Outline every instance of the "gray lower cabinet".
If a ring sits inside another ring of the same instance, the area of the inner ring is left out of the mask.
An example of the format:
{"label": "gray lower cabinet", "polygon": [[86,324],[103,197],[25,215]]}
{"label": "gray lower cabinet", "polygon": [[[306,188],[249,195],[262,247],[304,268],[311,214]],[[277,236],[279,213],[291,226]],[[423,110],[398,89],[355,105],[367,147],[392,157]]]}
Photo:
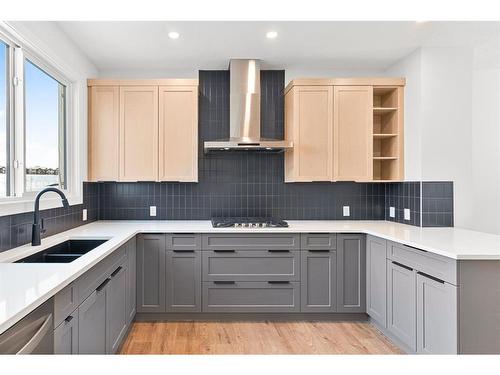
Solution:
{"label": "gray lower cabinet", "polygon": [[242,281],[214,281],[214,282],[203,282],[203,311],[208,312],[300,312],[300,282],[278,281],[252,281],[248,282]]}
{"label": "gray lower cabinet", "polygon": [[301,312],[336,312],[337,267],[336,262],[336,251],[327,249],[317,249],[313,250],[305,250],[301,252]]}
{"label": "gray lower cabinet", "polygon": [[365,291],[366,285],[366,255],[365,236],[356,234],[338,234],[337,240],[337,312],[346,312],[360,313],[366,311],[365,305],[366,303]]}
{"label": "gray lower cabinet", "polygon": [[79,341],[78,334],[79,323],[78,314],[78,310],[76,310],[66,317],[54,331],[54,354],[78,354],[79,352],[78,345]]}
{"label": "gray lower cabinet", "polygon": [[124,258],[120,265],[112,271],[106,289],[106,353],[116,353],[127,330],[128,317],[127,310],[127,258]]}
{"label": "gray lower cabinet", "polygon": [[438,279],[417,271],[417,290],[416,307],[417,329],[417,352],[425,354],[456,354],[458,349],[457,329],[458,325],[457,318],[457,287]]}
{"label": "gray lower cabinet", "polygon": [[201,312],[201,252],[197,250],[184,250],[168,250],[166,253],[166,312]]}
{"label": "gray lower cabinet", "polygon": [[413,269],[409,267],[394,261],[387,260],[387,330],[404,345],[404,349],[414,352],[416,351],[416,273]]}
{"label": "gray lower cabinet", "polygon": [[137,312],[165,312],[166,308],[166,293],[165,289],[166,281],[166,263],[165,234],[141,234],[137,238]]}
{"label": "gray lower cabinet", "polygon": [[387,272],[386,267],[387,263],[386,259],[387,255],[387,241],[371,235],[367,236],[366,253],[366,313],[383,328],[387,328]]}
{"label": "gray lower cabinet", "polygon": [[136,239],[135,237],[127,243],[127,253],[128,265],[126,274],[127,274],[127,318],[129,325],[133,320],[136,313],[136,277],[137,273],[136,256]]}
{"label": "gray lower cabinet", "polygon": [[104,282],[101,286],[82,302],[78,309],[78,350],[79,354],[106,354],[106,290]]}

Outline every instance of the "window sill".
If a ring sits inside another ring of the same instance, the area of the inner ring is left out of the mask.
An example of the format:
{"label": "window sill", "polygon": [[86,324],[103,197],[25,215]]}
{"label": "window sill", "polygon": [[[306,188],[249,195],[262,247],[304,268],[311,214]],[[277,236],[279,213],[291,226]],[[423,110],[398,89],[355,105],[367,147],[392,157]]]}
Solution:
{"label": "window sill", "polygon": [[[26,197],[24,198],[10,198],[0,200],[0,217],[10,215],[33,212],[35,197]],[[43,210],[62,207],[62,205],[60,197],[47,194],[47,196],[40,198],[40,209]],[[81,195],[71,194],[66,194],[70,206],[84,203]]]}

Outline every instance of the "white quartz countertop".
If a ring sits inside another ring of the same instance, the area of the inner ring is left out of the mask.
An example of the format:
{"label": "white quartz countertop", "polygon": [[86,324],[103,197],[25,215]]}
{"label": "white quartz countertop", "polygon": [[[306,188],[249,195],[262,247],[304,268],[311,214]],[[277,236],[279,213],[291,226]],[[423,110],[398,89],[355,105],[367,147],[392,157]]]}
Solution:
{"label": "white quartz countertop", "polygon": [[[41,246],[33,247],[29,244],[0,253],[0,334],[6,330],[35,308],[43,303],[138,233],[180,233],[184,232],[205,233],[304,233],[325,232],[348,233],[364,233],[412,246],[437,254],[460,260],[500,260],[500,235],[496,235],[456,228],[423,228],[383,221],[289,221],[289,228],[212,228],[210,221],[98,221],[43,239]],[[66,240],[79,238],[108,239],[109,240],[71,263],[61,264],[41,264],[11,263]]]}

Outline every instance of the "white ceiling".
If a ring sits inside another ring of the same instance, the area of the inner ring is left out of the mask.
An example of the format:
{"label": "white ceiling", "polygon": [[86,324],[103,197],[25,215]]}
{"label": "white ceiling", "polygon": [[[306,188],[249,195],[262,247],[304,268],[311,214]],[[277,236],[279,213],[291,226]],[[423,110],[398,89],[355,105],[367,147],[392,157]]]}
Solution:
{"label": "white ceiling", "polygon": [[[380,70],[388,67],[420,46],[458,45],[477,43],[498,32],[500,23],[486,22],[335,22],[193,22],[144,21],[139,22],[67,21],[56,23],[100,71],[162,71],[182,72],[203,69],[226,69],[230,58],[262,58],[264,68],[324,70]],[[266,39],[265,33],[270,30],[278,31],[278,37],[274,40]],[[181,34],[178,40],[170,40],[167,35],[169,31],[176,31]]]}

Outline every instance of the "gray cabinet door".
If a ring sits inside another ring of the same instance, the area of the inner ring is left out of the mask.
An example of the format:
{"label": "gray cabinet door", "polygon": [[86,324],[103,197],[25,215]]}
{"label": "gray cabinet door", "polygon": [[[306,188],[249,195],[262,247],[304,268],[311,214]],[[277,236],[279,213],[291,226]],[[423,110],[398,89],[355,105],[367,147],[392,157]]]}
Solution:
{"label": "gray cabinet door", "polygon": [[136,263],[136,239],[134,238],[127,243],[127,257],[128,261],[127,274],[127,319],[128,323],[132,322],[135,316],[136,312],[136,276],[137,272]]}
{"label": "gray cabinet door", "polygon": [[197,312],[201,311],[201,251],[189,250],[170,250],[166,252],[166,312]]}
{"label": "gray cabinet door", "polygon": [[106,333],[107,353],[115,353],[119,347],[125,335],[127,327],[127,307],[126,303],[127,287],[127,264],[128,260],[124,258],[120,265],[112,271],[106,291]]}
{"label": "gray cabinet door", "polygon": [[332,312],[336,311],[336,293],[337,281],[336,250],[321,250],[307,250],[301,252],[301,312]]}
{"label": "gray cabinet door", "polygon": [[427,354],[456,354],[458,346],[457,337],[457,287],[428,275],[417,272],[417,279],[417,352]]}
{"label": "gray cabinet door", "polygon": [[166,253],[165,246],[165,234],[144,234],[137,236],[137,312],[165,312],[165,257]]}
{"label": "gray cabinet door", "polygon": [[392,334],[405,346],[405,349],[416,352],[416,272],[411,268],[393,261],[387,260],[387,329]]}
{"label": "gray cabinet door", "polygon": [[387,262],[386,260],[387,244],[386,240],[371,236],[367,236],[366,257],[366,311],[370,317],[383,327],[387,328],[387,272],[386,268]]}
{"label": "gray cabinet door", "polygon": [[78,348],[79,354],[106,354],[106,289],[104,285],[103,287],[96,290],[82,302],[78,309]]}
{"label": "gray cabinet door", "polygon": [[54,331],[54,354],[78,354],[78,310],[75,310],[72,314],[68,315],[62,322]]}
{"label": "gray cabinet door", "polygon": [[341,234],[337,236],[337,312],[365,312],[366,295],[365,291],[366,285],[366,260],[365,237],[364,235]]}

